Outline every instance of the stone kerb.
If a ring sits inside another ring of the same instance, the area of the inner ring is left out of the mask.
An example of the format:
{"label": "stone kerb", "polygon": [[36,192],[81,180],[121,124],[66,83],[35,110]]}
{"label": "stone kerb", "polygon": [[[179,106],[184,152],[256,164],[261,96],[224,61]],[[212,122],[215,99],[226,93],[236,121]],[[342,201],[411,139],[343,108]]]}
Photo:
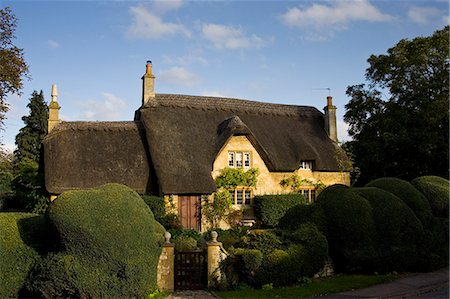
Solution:
{"label": "stone kerb", "polygon": [[208,262],[207,265],[208,283],[208,287],[214,287],[216,283],[222,279],[222,274],[220,270],[220,265],[222,261],[226,258],[226,251],[222,248],[222,243],[217,241],[218,233],[215,231],[211,231],[211,238],[212,238],[211,242],[207,242],[207,258]]}
{"label": "stone kerb", "polygon": [[170,242],[171,235],[169,232],[165,232],[164,236],[165,238],[165,242],[162,247],[162,251],[159,259],[157,271],[157,283],[159,290],[164,291],[174,291],[174,274],[175,276],[174,267],[174,244]]}

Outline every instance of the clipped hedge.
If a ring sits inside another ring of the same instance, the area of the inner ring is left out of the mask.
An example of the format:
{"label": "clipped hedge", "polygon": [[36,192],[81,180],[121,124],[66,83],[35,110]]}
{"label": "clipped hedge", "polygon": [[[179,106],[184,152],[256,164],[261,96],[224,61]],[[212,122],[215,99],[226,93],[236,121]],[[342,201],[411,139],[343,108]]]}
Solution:
{"label": "clipped hedge", "polygon": [[396,178],[387,177],[385,178],[380,178],[372,181],[367,184],[366,187],[376,187],[382,189],[391,193],[397,196],[408,205],[415,214],[426,228],[431,225],[432,218],[432,214],[430,205],[425,197],[412,185],[408,182],[404,180]]}
{"label": "clipped hedge", "polygon": [[303,278],[312,276],[323,268],[328,257],[328,244],[324,235],[319,231],[315,225],[310,223],[302,225],[295,231],[290,234],[290,245],[284,250],[278,249],[274,250],[269,253],[264,255],[261,266],[256,276],[258,282],[260,286],[266,284],[272,284],[276,287],[288,286],[297,283]]}
{"label": "clipped hedge", "polygon": [[44,246],[45,242],[43,236],[45,223],[42,215],[26,213],[0,213],[0,298],[17,298],[23,289],[29,272],[40,257],[39,252]]}
{"label": "clipped hedge", "polygon": [[255,249],[260,251],[265,254],[266,254],[276,249],[280,249],[282,245],[282,241],[280,239],[273,231],[269,230],[265,230],[259,229],[261,230],[252,230],[247,234],[241,238],[240,242],[238,245],[242,248]]}
{"label": "clipped hedge", "polygon": [[323,211],[320,206],[315,204],[309,205],[300,204],[293,207],[288,210],[285,214],[279,221],[278,228],[284,230],[295,230],[299,228],[302,224],[309,223],[314,223],[322,232],[325,228],[326,220]]}
{"label": "clipped hedge", "polygon": [[332,185],[321,192],[318,197],[317,202],[323,210],[326,218],[326,235],[329,245],[329,253],[338,272],[372,272],[374,267],[373,263],[376,261],[376,251],[374,245],[375,230],[373,221],[372,208],[367,200],[349,187],[342,185]]}
{"label": "clipped hedge", "polygon": [[300,194],[287,194],[283,195],[271,195],[257,196],[253,199],[255,215],[260,222],[265,226],[272,227],[276,227],[279,221],[291,207],[301,204],[306,204],[306,200],[304,196]]}
{"label": "clipped hedge", "polygon": [[421,260],[423,256],[422,245],[424,241],[424,230],[422,224],[410,208],[399,198],[393,194],[382,189],[370,187],[355,189],[361,196],[368,200],[372,208],[374,220],[374,224],[377,234],[376,243],[376,247],[378,251],[378,260],[375,265],[376,271],[385,273],[395,271],[418,271],[418,265],[422,264]]}
{"label": "clipped hedge", "polygon": [[141,195],[142,198],[147,205],[153,213],[154,219],[160,223],[162,223],[165,215],[165,205],[164,198],[156,196],[150,195]]}
{"label": "clipped hedge", "polygon": [[71,191],[63,193],[49,207],[46,216],[53,225],[60,242],[61,251],[47,257],[40,266],[33,271],[31,278],[31,290],[39,291],[43,294],[52,294],[57,297],[61,294],[78,294],[82,297],[146,297],[157,288],[156,281],[157,267],[164,230],[160,224],[155,221],[151,212],[139,195],[128,187],[117,184],[108,184],[100,187],[88,190]]}
{"label": "clipped hedge", "polygon": [[450,183],[449,180],[436,176],[423,176],[415,179],[411,181],[411,184],[425,196],[429,203],[434,216],[448,218],[449,216],[449,204],[450,192],[449,187]]}

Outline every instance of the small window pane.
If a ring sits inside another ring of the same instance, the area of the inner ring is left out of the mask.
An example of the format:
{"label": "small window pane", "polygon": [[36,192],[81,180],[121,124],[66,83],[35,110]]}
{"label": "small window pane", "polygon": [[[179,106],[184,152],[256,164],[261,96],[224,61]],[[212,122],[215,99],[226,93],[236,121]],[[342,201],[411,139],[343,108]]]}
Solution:
{"label": "small window pane", "polygon": [[245,199],[244,197],[244,203],[245,205],[249,205],[251,204],[250,200],[251,202],[251,191],[249,190],[245,190],[244,193],[245,197],[244,195]]}
{"label": "small window pane", "polygon": [[311,203],[314,203],[316,199],[316,190],[311,190]]}
{"label": "small window pane", "polygon": [[234,167],[234,156],[235,158],[234,152],[229,152],[228,155],[228,166],[230,167]]}
{"label": "small window pane", "polygon": [[237,154],[236,152],[236,167],[242,167],[243,165],[243,161],[242,152],[238,152]]}
{"label": "small window pane", "polygon": [[250,153],[246,152],[248,153],[244,153],[244,166],[245,168],[249,168],[250,166]]}
{"label": "small window pane", "polygon": [[236,204],[241,205],[242,205],[243,201],[243,190],[236,190]]}

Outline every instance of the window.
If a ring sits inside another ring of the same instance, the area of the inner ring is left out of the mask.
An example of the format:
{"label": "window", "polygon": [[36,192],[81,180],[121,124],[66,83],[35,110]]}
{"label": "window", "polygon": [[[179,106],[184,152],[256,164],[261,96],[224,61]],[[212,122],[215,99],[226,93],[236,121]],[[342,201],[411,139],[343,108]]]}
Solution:
{"label": "window", "polygon": [[231,195],[231,200],[233,205],[251,205],[252,203],[252,193],[250,189],[237,188],[235,189],[230,191]]}
{"label": "window", "polygon": [[243,166],[242,162],[243,154],[242,152],[237,152],[236,155],[236,167],[239,168]]}
{"label": "window", "polygon": [[228,151],[228,167],[232,167],[241,168],[241,167],[246,168],[250,168],[251,166],[251,153],[249,152],[230,151],[229,153]]}
{"label": "window", "polygon": [[250,154],[249,152],[245,152],[244,155],[244,168],[250,168]]}
{"label": "window", "polygon": [[235,161],[235,153],[233,152],[228,152],[228,166],[230,167],[234,167]]}
{"label": "window", "polygon": [[301,194],[304,196],[307,202],[308,203],[310,204],[315,202],[316,198],[316,190],[311,188],[307,189],[300,189],[299,192]]}
{"label": "window", "polygon": [[313,161],[302,161],[301,160],[299,169],[312,169],[313,167]]}
{"label": "window", "polygon": [[243,201],[243,192],[245,191],[241,190],[236,190],[236,204],[238,205],[242,205]]}

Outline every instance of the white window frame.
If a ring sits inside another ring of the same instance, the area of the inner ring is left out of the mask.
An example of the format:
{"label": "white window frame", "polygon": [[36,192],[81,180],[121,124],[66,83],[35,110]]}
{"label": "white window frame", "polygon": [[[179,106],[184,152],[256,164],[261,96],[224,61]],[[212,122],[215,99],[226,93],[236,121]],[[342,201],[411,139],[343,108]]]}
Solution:
{"label": "white window frame", "polygon": [[314,187],[306,188],[308,187],[304,187],[298,190],[300,191],[298,191],[301,195],[305,196],[305,198],[308,204],[311,204],[315,202],[317,197],[317,189]]}
{"label": "white window frame", "polygon": [[300,162],[300,166],[299,169],[302,170],[312,170],[313,168],[313,161],[307,160],[303,160]]}
{"label": "white window frame", "polygon": [[[249,206],[253,204],[253,191],[251,188],[241,187],[236,187],[235,189],[231,190],[230,190],[232,205],[235,206]],[[242,196],[241,203],[238,203],[238,193],[242,194]]]}
{"label": "white window frame", "polygon": [[235,152],[230,152],[232,151],[228,152],[228,167],[234,167],[235,163]]}
{"label": "white window frame", "polygon": [[228,151],[228,167],[235,168],[241,168],[248,169],[252,167],[252,156],[251,152],[247,151]]}

